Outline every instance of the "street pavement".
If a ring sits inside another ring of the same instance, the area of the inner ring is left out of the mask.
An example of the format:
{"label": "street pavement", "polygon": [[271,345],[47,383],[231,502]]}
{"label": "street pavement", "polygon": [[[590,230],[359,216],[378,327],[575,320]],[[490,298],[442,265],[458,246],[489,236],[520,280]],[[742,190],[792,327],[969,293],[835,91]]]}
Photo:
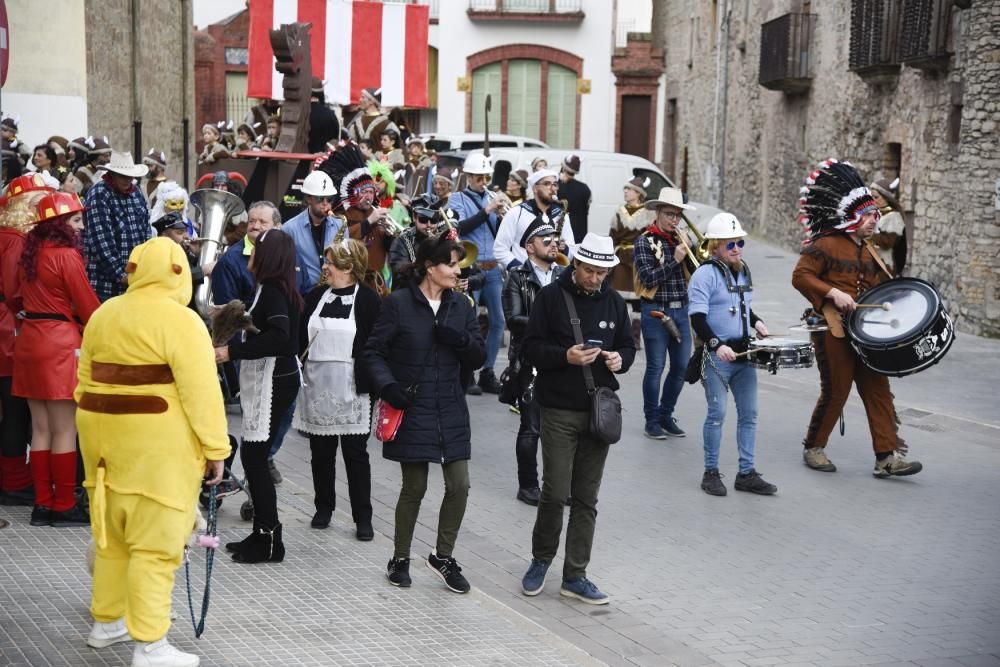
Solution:
{"label": "street pavement", "polygon": [[[816,368],[760,373],[757,467],[780,491],[770,498],[735,492],[720,498],[701,492],[703,395],[700,385],[685,385],[676,414],[688,437],[655,442],[642,436],[641,382],[643,353],[623,380],[624,436],[611,450],[602,486],[595,546],[588,574],[611,598],[611,605],[597,608],[558,596],[561,559],[552,565],[544,593],[531,599],[520,594],[520,578],[528,565],[534,509],[517,501],[514,447],[517,418],[491,396],[469,397],[473,418],[472,490],[455,553],[474,589],[467,597],[447,592],[422,561],[432,546],[443,485],[433,473],[414,543],[413,589],[389,587],[382,570],[391,553],[393,510],[400,482],[399,466],[380,458],[381,443],[371,440],[376,541],[354,541],[342,466],[338,470],[338,510],[331,530],[309,529],[312,499],[307,441],[291,434],[276,459],[286,481],[278,487],[288,558],[279,565],[239,566],[220,554],[212,580],[212,606],[203,640],[193,640],[181,572],[174,607],[185,615],[171,629],[172,642],[205,656],[205,665],[747,665],[1000,665],[1000,416],[996,408],[994,381],[1000,374],[1000,342],[960,334],[944,362],[920,374],[891,381],[911,457],[922,461],[926,469],[914,477],[880,480],[871,475],[874,460],[861,401],[853,394],[845,411],[845,435],[834,434],[827,450],[839,472],[817,473],[802,465],[800,443],[819,388]],[[96,651],[85,647],[89,579],[82,558],[89,531],[28,528],[26,509],[3,507],[0,516],[13,524],[0,532],[0,548],[7,566],[0,570],[0,665],[127,665],[127,645]],[[806,303],[789,285],[795,255],[752,239],[745,252],[755,280],[754,305],[775,336],[797,321]],[[731,405],[724,434],[720,469],[731,487],[738,466],[734,436],[735,410]],[[237,497],[226,499],[219,516],[223,542],[246,534]],[[203,586],[204,553],[194,556],[196,600]]]}

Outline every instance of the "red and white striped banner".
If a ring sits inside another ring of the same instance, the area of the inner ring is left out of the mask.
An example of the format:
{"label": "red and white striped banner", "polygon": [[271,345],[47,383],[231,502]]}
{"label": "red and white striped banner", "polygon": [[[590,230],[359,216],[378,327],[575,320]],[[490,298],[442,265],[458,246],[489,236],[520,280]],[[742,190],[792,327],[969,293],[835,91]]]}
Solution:
{"label": "red and white striped banner", "polygon": [[311,22],[311,52],[314,76],[322,78],[327,101],[336,104],[356,103],[363,87],[381,88],[383,106],[427,107],[428,102],[427,85],[429,7],[424,5],[343,0],[249,0],[250,18],[248,53],[248,97],[282,99],[281,76],[274,68],[274,59],[268,32],[288,23]]}

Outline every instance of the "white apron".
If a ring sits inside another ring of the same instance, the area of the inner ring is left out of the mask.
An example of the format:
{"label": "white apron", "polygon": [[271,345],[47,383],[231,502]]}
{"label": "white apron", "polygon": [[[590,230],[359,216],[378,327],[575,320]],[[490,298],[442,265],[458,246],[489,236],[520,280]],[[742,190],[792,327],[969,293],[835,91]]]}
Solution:
{"label": "white apron", "polygon": [[352,305],[348,318],[320,318],[323,307],[337,298],[331,288],[326,291],[308,320],[307,337],[309,341],[308,357],[303,369],[303,383],[300,389],[293,419],[293,427],[306,434],[321,435],[346,435],[371,433],[371,406],[369,396],[357,394],[355,385],[353,345],[357,331],[354,304],[360,286],[356,285],[353,295],[340,297],[346,305]]}
{"label": "white apron", "polygon": [[[255,442],[264,442],[269,438],[273,381],[273,375],[276,357],[266,357],[261,359],[241,360],[239,374],[241,407],[243,412],[242,437],[244,441]],[[258,286],[256,294],[248,312],[252,312],[261,293],[261,287]],[[244,342],[247,334],[244,330],[243,335]]]}

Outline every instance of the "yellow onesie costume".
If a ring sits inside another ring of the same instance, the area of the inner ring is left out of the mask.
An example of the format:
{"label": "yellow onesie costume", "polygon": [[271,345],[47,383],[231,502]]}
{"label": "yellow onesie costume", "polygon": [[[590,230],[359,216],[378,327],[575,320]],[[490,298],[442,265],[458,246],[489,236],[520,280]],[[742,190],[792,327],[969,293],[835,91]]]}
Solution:
{"label": "yellow onesie costume", "polygon": [[104,303],[94,314],[84,332],[79,363],[79,383],[74,396],[78,404],[77,424],[91,503],[92,528],[97,545],[91,611],[98,623],[111,623],[123,617],[131,638],[141,642],[156,642],[168,632],[174,573],[181,563],[185,542],[191,531],[200,484],[207,460],[224,460],[230,452],[225,413],[211,341],[203,322],[186,306],[192,295],[192,278],[182,247],[164,236],[147,242],[132,250],[127,270],[130,275],[127,293]]}

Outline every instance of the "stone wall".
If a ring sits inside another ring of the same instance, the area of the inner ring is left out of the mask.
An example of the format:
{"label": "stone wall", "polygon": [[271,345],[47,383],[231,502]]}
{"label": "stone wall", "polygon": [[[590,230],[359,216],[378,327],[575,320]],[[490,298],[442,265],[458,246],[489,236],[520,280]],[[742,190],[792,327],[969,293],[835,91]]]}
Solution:
{"label": "stone wall", "polygon": [[87,0],[85,16],[87,51],[87,103],[90,135],[107,135],[115,150],[134,151],[133,123],[136,118],[133,103],[132,5],[139,6],[138,83],[142,125],[141,147],[144,154],[152,147],[166,152],[168,161],[167,177],[183,182],[183,119],[189,118],[192,125],[189,138],[191,176],[196,156],[194,152],[192,52],[192,13],[190,0],[177,0],[173,2],[133,2],[129,0]]}
{"label": "stone wall", "polygon": [[868,181],[887,175],[884,161],[887,143],[900,144],[901,205],[909,224],[910,252],[907,274],[935,283],[962,331],[1000,337],[1000,262],[996,259],[1000,232],[1000,212],[993,207],[993,191],[1000,169],[1000,3],[973,0],[969,9],[953,8],[952,41],[954,54],[944,72],[929,72],[905,66],[879,84],[865,80],[848,69],[851,2],[812,2],[810,11],[816,18],[810,47],[812,84],[808,92],[795,94],[769,90],[758,84],[761,23],[801,8],[799,0],[731,0],[731,32],[728,54],[726,149],[723,191],[717,193],[712,170],[717,112],[717,21],[724,2],[665,1],[667,34],[663,38],[667,67],[666,98],[677,98],[677,162],[673,173],[685,173],[692,200],[715,201],[734,213],[756,234],[795,249],[803,238],[795,220],[798,191],[810,167],[830,156],[852,161]]}

